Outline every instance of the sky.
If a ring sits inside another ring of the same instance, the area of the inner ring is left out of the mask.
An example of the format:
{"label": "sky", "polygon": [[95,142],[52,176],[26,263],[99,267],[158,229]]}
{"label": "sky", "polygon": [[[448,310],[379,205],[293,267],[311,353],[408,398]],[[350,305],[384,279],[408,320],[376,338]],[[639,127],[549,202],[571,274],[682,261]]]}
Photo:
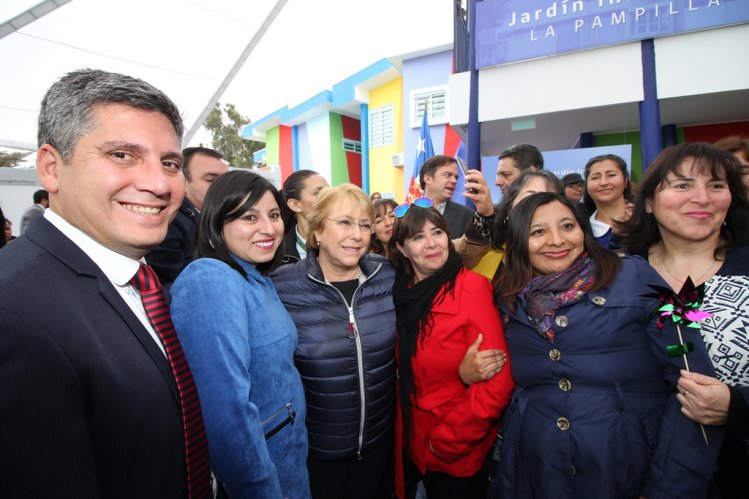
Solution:
{"label": "sky", "polygon": [[[73,0],[0,41],[0,59],[4,76],[0,77],[0,146],[35,143],[36,125],[39,103],[47,88],[64,73],[84,66],[124,73],[144,79],[167,93],[181,109],[186,125],[190,128],[277,0],[128,0]],[[384,57],[400,55],[452,43],[452,0],[288,0],[231,84],[219,100],[223,103],[234,103],[244,116],[257,120],[285,105],[294,106]],[[0,23],[14,16],[40,0],[0,0]],[[208,140],[207,134],[199,134],[189,145]]]}

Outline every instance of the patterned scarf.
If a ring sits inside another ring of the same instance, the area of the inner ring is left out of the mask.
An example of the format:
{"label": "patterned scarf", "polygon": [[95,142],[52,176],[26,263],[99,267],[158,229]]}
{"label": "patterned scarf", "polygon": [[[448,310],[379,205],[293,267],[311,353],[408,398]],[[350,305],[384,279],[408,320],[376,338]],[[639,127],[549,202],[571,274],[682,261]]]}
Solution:
{"label": "patterned scarf", "polygon": [[579,299],[591,285],[594,281],[596,268],[594,261],[584,252],[571,266],[562,272],[535,277],[530,282],[518,295],[521,306],[525,310],[541,337],[553,342],[554,332],[552,328],[554,324],[553,321],[557,308],[569,302]]}

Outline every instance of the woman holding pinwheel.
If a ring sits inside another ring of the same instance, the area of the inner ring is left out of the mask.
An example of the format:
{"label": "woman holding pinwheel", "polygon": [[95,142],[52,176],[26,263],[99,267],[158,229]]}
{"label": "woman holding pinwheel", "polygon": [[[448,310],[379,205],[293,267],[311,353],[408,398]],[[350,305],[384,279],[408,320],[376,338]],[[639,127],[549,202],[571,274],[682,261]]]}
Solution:
{"label": "woman holding pinwheel", "polygon": [[[564,196],[554,193],[536,193],[521,201],[513,210],[508,227],[505,264],[495,285],[505,324],[504,328],[516,389],[503,417],[503,450],[490,495],[493,499],[556,498],[707,498],[723,433],[721,428],[699,425],[682,414],[675,393],[683,358],[666,354],[670,346],[699,342],[699,330],[685,327],[680,342],[671,323],[660,329],[654,313],[662,304],[651,295],[667,285],[641,257],[618,256],[596,244],[587,222]],[[712,368],[704,348],[688,354],[692,370],[704,373]]]}
{"label": "woman holding pinwheel", "polygon": [[[633,216],[623,229],[628,234],[624,244],[634,252],[645,256],[671,288],[662,297],[663,304],[661,314],[670,313],[668,305],[689,280],[699,288],[694,296],[705,295],[700,309],[712,315],[701,322],[701,343],[694,348],[707,348],[713,369],[702,374],[683,371],[678,383],[680,393],[676,396],[686,417],[704,425],[725,425],[727,433],[720,457],[716,482],[722,498],[749,497],[749,483],[745,477],[749,466],[749,285],[749,206],[742,183],[741,165],[734,156],[704,143],[680,145],[664,150],[647,170],[641,181]],[[684,332],[688,317],[677,313],[664,319],[674,323]],[[694,353],[686,356],[691,361]]]}

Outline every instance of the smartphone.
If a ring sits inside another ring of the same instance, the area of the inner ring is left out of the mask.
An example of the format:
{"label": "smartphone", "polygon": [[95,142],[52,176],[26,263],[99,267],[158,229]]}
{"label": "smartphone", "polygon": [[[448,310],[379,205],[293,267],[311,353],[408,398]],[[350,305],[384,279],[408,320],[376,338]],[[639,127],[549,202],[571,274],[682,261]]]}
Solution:
{"label": "smartphone", "polygon": [[[463,173],[464,179],[466,178],[468,169],[467,165],[463,159],[459,157],[456,157],[457,163]],[[474,193],[478,192],[475,189],[471,188],[467,188],[466,191],[469,192]]]}

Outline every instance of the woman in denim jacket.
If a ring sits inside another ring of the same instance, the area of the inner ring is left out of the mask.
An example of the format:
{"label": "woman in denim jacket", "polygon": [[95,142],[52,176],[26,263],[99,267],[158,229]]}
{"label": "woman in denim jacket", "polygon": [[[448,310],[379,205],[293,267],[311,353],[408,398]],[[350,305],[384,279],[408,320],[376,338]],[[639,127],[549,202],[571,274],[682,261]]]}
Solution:
{"label": "woman in denim jacket", "polygon": [[202,211],[196,247],[196,259],[179,275],[172,288],[171,314],[200,395],[214,473],[233,498],[310,498],[306,464],[307,452],[306,409],[302,382],[292,360],[298,339],[294,324],[279,300],[271,281],[266,275],[280,260],[284,228],[281,216],[279,193],[268,181],[251,172],[235,171],[222,176],[209,188]]}

